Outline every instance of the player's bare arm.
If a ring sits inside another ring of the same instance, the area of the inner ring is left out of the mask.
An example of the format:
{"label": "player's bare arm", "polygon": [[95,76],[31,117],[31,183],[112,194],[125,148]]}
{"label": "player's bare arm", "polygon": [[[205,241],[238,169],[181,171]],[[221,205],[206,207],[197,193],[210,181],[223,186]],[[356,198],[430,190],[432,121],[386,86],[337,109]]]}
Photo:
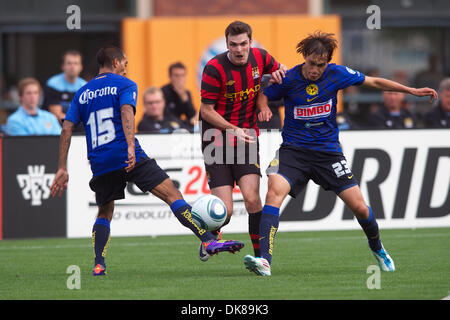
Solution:
{"label": "player's bare arm", "polygon": [[201,103],[200,110],[201,115],[203,119],[215,127],[221,130],[234,130],[235,134],[237,138],[245,142],[252,143],[257,143],[254,137],[248,134],[248,131],[242,128],[237,127],[226,120],[214,109],[214,105],[210,104]]}
{"label": "player's bare arm", "polygon": [[68,152],[70,147],[71,139],[75,125],[75,124],[70,121],[66,120],[63,123],[62,130],[60,136],[59,154],[58,169],[53,182],[50,189],[53,197],[57,195],[61,196],[63,191],[67,186],[68,180],[69,178],[67,170],[67,160]]}
{"label": "player's bare arm", "polygon": [[268,99],[264,94],[263,92],[259,92],[256,103],[258,110],[259,110],[258,119],[260,122],[269,121],[272,117],[273,115],[268,105]]}
{"label": "player's bare arm", "polygon": [[285,76],[288,69],[286,66],[280,63],[278,70],[274,71],[271,75],[270,83],[276,83],[281,84],[283,79]]}
{"label": "player's bare arm", "polygon": [[362,86],[370,87],[384,91],[395,91],[399,92],[408,93],[419,97],[430,96],[430,100],[431,102],[438,97],[437,92],[433,89],[425,87],[426,88],[413,88],[405,86],[397,82],[390,80],[382,78],[376,77],[370,77],[366,76]]}
{"label": "player's bare arm", "polygon": [[125,167],[126,172],[130,172],[134,167],[136,163],[135,152],[135,130],[134,111],[131,105],[126,104],[121,107],[121,117],[123,130],[125,135],[128,147],[128,154],[127,167]]}

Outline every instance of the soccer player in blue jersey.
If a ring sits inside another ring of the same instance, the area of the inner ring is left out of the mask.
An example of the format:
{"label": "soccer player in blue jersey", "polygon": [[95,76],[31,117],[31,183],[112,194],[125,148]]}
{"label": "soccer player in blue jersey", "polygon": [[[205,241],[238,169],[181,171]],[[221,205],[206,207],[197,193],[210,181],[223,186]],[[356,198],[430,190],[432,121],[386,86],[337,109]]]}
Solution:
{"label": "soccer player in blue jersey", "polygon": [[203,243],[209,255],[224,251],[234,252],[239,250],[245,245],[241,242],[233,241],[217,240],[211,232],[200,228],[192,221],[191,209],[168,176],[157,164],[155,160],[148,157],[135,137],[135,122],[134,118],[137,95],[137,84],[125,77],[127,61],[124,51],[111,45],[100,49],[97,54],[97,61],[100,67],[99,74],[91,81],[78,90],[65,117],[60,138],[59,159],[59,167],[51,187],[51,196],[61,195],[68,182],[68,175],[66,164],[72,133],[76,125],[81,122],[85,126],[88,155],[93,176],[89,184],[95,195],[98,208],[98,213],[92,232],[95,257],[93,276],[104,275],[106,270],[105,257],[110,238],[110,224],[113,214],[115,200],[123,199],[126,182],[133,182],[144,192],[149,191],[168,204],[174,214],[182,224],[190,229]]}
{"label": "soccer player in blue jersey", "polygon": [[285,118],[282,133],[283,141],[275,158],[271,163],[266,172],[268,176],[268,189],[260,223],[260,257],[244,256],[245,267],[258,275],[271,276],[270,266],[273,252],[275,236],[279,225],[279,209],[283,201],[288,194],[294,197],[304,188],[310,179],[324,188],[335,192],[353,212],[367,237],[369,246],[383,271],[395,271],[394,262],[384,248],[380,240],[378,224],[371,209],[365,202],[357,182],[352,173],[342,152],[338,137],[339,132],[336,118],[337,92],[353,85],[361,85],[385,91],[394,91],[412,94],[419,97],[430,96],[431,100],[438,97],[434,89],[426,88],[411,88],[387,79],[367,76],[347,67],[330,63],[334,51],[337,46],[337,42],[332,34],[317,32],[301,41],[297,46],[297,52],[303,55],[305,62],[289,70],[281,84],[272,84],[258,97],[266,104],[268,99],[273,100],[285,99]]}

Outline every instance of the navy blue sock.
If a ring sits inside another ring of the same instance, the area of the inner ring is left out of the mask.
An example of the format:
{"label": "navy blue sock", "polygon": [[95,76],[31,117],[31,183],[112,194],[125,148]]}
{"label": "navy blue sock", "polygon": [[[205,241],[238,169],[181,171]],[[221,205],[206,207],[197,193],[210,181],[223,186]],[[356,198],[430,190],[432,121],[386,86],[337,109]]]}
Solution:
{"label": "navy blue sock", "polygon": [[191,213],[191,207],[184,199],[180,199],[173,202],[170,206],[172,211],[182,225],[188,228],[203,242],[208,242],[216,239],[216,237],[209,231],[201,228],[196,225],[192,218]]}
{"label": "navy blue sock", "polygon": [[110,220],[103,218],[97,218],[94,224],[92,232],[92,238],[94,250],[95,265],[100,264],[106,266],[104,259],[105,259],[110,238]]}
{"label": "navy blue sock", "polygon": [[369,210],[370,214],[369,213],[369,218],[365,220],[361,219],[357,219],[359,224],[360,224],[368,239],[369,246],[373,251],[377,251],[381,249],[382,248],[380,239],[379,234],[379,230],[378,225],[374,216],[373,215],[372,209],[368,206]]}
{"label": "navy blue sock", "polygon": [[279,221],[279,208],[268,205],[264,205],[262,212],[259,230],[259,238],[261,257],[266,259],[270,263],[271,263],[274,241],[275,236],[278,229]]}

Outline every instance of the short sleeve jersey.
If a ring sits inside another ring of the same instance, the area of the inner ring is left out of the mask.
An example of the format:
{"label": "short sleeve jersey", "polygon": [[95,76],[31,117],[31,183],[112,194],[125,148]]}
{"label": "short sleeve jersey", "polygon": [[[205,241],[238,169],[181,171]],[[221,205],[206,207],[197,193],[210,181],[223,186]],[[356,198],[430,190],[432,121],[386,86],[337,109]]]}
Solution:
{"label": "short sleeve jersey", "polygon": [[[243,128],[254,128],[258,133],[257,126],[256,100],[258,92],[261,88],[261,81],[262,75],[274,72],[279,68],[279,64],[266,50],[258,48],[251,48],[247,64],[242,66],[236,66],[229,60],[227,51],[214,57],[208,62],[203,71],[201,87],[201,101],[206,104],[213,104],[216,111],[226,120],[234,125]],[[202,131],[212,127],[211,125],[203,123],[202,127]]]}
{"label": "short sleeve jersey", "polygon": [[266,88],[264,92],[269,100],[278,100],[283,98],[285,103],[285,116],[284,125],[282,131],[283,145],[290,145],[313,150],[336,153],[343,153],[339,141],[339,129],[336,121],[337,103],[337,95],[338,91],[353,85],[361,85],[364,81],[365,75],[359,72],[344,66],[333,64],[329,64],[320,78],[315,81],[311,81],[303,77],[302,72],[302,64],[290,69],[283,80],[282,84],[275,84]]}
{"label": "short sleeve jersey", "polygon": [[[132,81],[122,76],[111,73],[107,73],[99,75],[78,90],[73,99],[65,118],[75,124],[82,122],[86,131],[87,152],[93,174],[93,177],[123,168],[127,166],[126,162],[128,158],[128,147],[122,125],[121,112],[121,107],[126,104],[133,106],[134,111],[136,107],[137,91],[137,85]],[[135,139],[135,149],[136,163],[147,156],[142,149],[137,139]]]}

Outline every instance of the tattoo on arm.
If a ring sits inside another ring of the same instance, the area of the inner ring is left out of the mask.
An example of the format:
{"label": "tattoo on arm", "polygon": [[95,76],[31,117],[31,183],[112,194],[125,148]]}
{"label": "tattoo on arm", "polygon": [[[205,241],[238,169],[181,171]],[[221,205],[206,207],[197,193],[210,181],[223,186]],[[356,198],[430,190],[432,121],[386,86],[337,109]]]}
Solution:
{"label": "tattoo on arm", "polygon": [[66,168],[68,152],[70,147],[71,139],[73,131],[75,127],[75,124],[70,121],[66,120],[63,122],[63,126],[60,137],[59,154],[59,162],[58,164],[59,168]]}

